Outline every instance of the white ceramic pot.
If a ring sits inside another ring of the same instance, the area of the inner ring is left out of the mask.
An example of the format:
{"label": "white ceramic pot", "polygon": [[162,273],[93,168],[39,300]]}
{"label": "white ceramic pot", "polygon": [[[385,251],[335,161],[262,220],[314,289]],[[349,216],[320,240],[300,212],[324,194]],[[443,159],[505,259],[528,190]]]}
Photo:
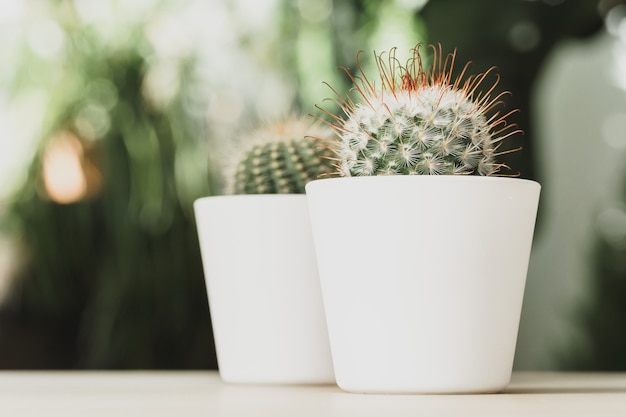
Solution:
{"label": "white ceramic pot", "polygon": [[313,384],[335,382],[315,256],[305,195],[238,195],[201,198],[194,203],[216,348],[220,376],[225,382],[242,383]]}
{"label": "white ceramic pot", "polygon": [[468,176],[379,176],[315,180],[306,186],[337,383],[342,389],[354,392],[387,393],[468,393],[495,392],[504,388],[510,380],[525,283],[541,185],[530,180]]}

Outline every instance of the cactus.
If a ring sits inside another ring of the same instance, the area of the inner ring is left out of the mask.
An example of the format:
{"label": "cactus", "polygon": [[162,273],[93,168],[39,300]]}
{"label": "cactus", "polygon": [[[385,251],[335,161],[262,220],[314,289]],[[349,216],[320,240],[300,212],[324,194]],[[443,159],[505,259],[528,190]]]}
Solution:
{"label": "cactus", "polygon": [[329,158],[334,154],[325,146],[321,146],[317,139],[333,133],[327,127],[311,118],[307,119],[303,117],[290,116],[283,120],[255,130],[249,133],[248,137],[249,141],[248,147],[242,152],[236,164],[231,193],[238,194],[305,194],[305,184],[312,180],[330,173],[334,170],[333,163]]}
{"label": "cactus", "polygon": [[320,108],[333,118],[328,124],[338,133],[338,141],[328,141],[335,154],[337,172],[340,176],[442,174],[462,174],[493,175],[508,167],[495,159],[502,154],[518,150],[499,151],[502,140],[520,131],[506,120],[513,111],[503,115],[497,109],[505,92],[490,98],[498,82],[497,78],[484,94],[477,90],[493,70],[475,76],[465,77],[467,65],[456,79],[452,75],[456,51],[442,60],[441,48],[430,47],[433,52],[432,67],[425,69],[419,44],[412,49],[413,54],[404,67],[396,57],[396,48],[375,56],[382,86],[377,87],[366,76],[360,64],[358,66],[360,73],[354,76],[349,69],[343,68],[353,83],[356,97],[342,97],[333,89],[345,117],[340,116]]}

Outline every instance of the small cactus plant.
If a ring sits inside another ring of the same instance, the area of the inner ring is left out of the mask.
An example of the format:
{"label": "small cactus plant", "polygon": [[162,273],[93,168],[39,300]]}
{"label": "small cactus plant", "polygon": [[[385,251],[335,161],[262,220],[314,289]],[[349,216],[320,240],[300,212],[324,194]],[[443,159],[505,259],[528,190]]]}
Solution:
{"label": "small cactus plant", "polygon": [[359,63],[359,75],[353,75],[348,69],[343,68],[353,83],[356,97],[343,97],[333,90],[345,117],[325,112],[333,118],[328,124],[338,133],[338,141],[327,141],[335,154],[337,172],[340,176],[442,174],[460,174],[493,175],[508,167],[495,159],[500,155],[511,151],[498,151],[504,139],[519,131],[505,119],[512,113],[502,114],[496,110],[504,93],[491,97],[498,79],[483,94],[477,90],[493,69],[476,76],[465,77],[467,64],[458,77],[453,78],[453,69],[456,51],[442,60],[441,48],[431,47],[433,51],[432,67],[425,69],[419,43],[405,66],[396,57],[396,48],[376,56],[381,85],[377,86],[367,78]]}
{"label": "small cactus plant", "polygon": [[234,176],[232,180],[231,193],[236,194],[305,194],[305,184],[317,178],[328,174],[334,171],[333,162],[330,158],[334,155],[328,148],[319,144],[318,139],[332,133],[328,127],[312,118],[306,118],[302,116],[290,116],[282,120],[254,130],[248,134],[246,142],[247,146],[240,155],[234,168]]}

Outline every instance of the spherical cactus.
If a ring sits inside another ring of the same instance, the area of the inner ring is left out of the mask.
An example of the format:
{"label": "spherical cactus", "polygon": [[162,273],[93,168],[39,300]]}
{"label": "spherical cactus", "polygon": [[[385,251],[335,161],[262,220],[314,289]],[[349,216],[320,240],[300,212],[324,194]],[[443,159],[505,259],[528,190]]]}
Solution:
{"label": "spherical cactus", "polygon": [[479,87],[492,71],[465,78],[467,65],[458,77],[453,78],[454,53],[442,59],[441,48],[432,47],[433,52],[432,66],[425,70],[419,44],[405,66],[400,64],[395,49],[375,56],[382,84],[378,87],[368,79],[360,65],[358,75],[353,75],[348,69],[344,69],[353,82],[356,97],[336,95],[344,116],[330,115],[334,118],[329,124],[338,133],[338,141],[330,141],[336,154],[338,174],[342,176],[441,174],[465,174],[492,175],[498,173],[506,166],[495,159],[508,151],[498,150],[504,139],[519,131],[505,119],[513,112],[502,114],[496,110],[504,93],[491,97],[498,79],[483,93],[479,92]]}
{"label": "spherical cactus", "polygon": [[310,181],[334,171],[333,154],[328,147],[319,142],[319,138],[327,136],[333,132],[325,125],[310,118],[290,116],[284,120],[267,125],[251,132],[247,135],[246,146],[241,153],[235,165],[232,187],[232,194],[305,194],[305,185]]}

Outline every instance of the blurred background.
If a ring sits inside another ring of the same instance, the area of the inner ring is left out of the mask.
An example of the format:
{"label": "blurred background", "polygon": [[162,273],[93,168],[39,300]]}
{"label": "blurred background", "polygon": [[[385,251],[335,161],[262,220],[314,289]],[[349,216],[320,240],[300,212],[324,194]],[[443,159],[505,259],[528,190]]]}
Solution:
{"label": "blurred background", "polygon": [[506,107],[520,109],[513,119],[526,134],[516,139],[523,150],[506,160],[521,176],[542,182],[542,200],[526,290],[515,364],[516,369],[626,370],[626,14],[624,0],[132,0],[3,0],[0,6],[0,369],[204,369],[217,367],[192,208],[194,198],[222,193],[222,170],[230,145],[257,123],[295,111],[318,114],[316,106],[332,95],[324,81],[342,92],[349,86],[338,66],[354,68],[356,51],[363,50],[364,67],[372,66],[372,53],[398,47],[400,57],[418,42],[441,43],[445,52],[458,47],[458,62],[472,61],[475,74],[496,65],[502,77],[500,88],[511,92]]}

